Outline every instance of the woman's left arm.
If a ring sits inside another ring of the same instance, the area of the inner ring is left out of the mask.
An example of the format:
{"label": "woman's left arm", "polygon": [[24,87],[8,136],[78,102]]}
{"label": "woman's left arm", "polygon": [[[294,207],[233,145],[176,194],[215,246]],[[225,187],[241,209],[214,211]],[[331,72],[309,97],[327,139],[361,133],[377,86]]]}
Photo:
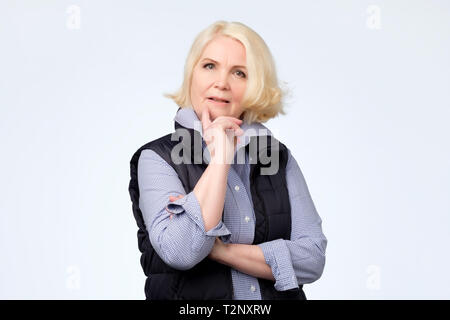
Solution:
{"label": "woman's left arm", "polygon": [[289,158],[286,168],[286,177],[291,207],[291,217],[292,225],[291,240],[278,239],[254,245],[240,244],[223,244],[218,238],[211,252],[211,258],[250,275],[275,281],[275,289],[279,291],[287,290],[298,287],[298,285],[314,282],[322,275],[325,263],[325,255],[327,240],[322,231],[322,221],[318,214],[311,197],[303,175],[296,161],[289,150]]}

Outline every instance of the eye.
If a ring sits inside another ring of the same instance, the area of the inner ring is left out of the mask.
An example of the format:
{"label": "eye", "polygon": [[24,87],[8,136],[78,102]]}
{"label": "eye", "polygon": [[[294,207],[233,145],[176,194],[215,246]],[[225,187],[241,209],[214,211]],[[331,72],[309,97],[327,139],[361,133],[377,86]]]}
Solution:
{"label": "eye", "polygon": [[243,72],[239,70],[238,69],[236,73],[238,73],[241,75],[237,75],[242,78],[246,78],[246,74]]}
{"label": "eye", "polygon": [[212,68],[208,68],[209,64],[210,66],[214,66],[214,64],[213,63],[208,63],[204,65],[203,64],[203,68],[210,69]]}
{"label": "eye", "polygon": [[[214,66],[214,64],[212,63],[207,63],[203,65],[203,68],[207,69],[212,70],[212,69]],[[242,78],[246,78],[246,74],[243,72],[239,70],[238,71],[237,69],[236,74],[238,74],[238,77]],[[210,65],[211,67],[211,68],[209,67]]]}

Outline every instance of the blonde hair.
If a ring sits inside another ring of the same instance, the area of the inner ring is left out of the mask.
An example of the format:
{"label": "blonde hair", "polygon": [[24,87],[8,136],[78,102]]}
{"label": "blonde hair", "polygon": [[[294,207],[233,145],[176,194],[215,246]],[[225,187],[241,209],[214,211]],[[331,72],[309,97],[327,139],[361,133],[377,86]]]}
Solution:
{"label": "blonde hair", "polygon": [[172,94],[168,93],[163,94],[165,97],[173,99],[180,108],[191,107],[190,90],[193,71],[205,48],[209,42],[219,35],[228,36],[241,42],[246,50],[247,69],[248,73],[246,90],[241,104],[244,108],[243,116],[243,120],[249,123],[256,122],[265,122],[272,118],[276,117],[279,113],[284,114],[282,99],[288,91],[285,89],[281,89],[278,83],[274,61],[269,49],[264,41],[257,33],[247,26],[239,22],[235,22],[217,21],[199,33],[193,42],[185,63],[183,84],[178,91]]}

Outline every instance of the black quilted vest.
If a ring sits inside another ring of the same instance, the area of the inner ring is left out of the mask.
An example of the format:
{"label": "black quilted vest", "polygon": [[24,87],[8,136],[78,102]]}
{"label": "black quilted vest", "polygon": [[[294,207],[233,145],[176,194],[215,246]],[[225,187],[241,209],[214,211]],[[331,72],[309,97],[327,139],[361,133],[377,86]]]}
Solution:
{"label": "black quilted vest", "polygon": [[[234,300],[231,270],[229,266],[224,265],[212,260],[207,257],[189,270],[180,270],[172,268],[163,261],[152,247],[139,205],[138,170],[138,160],[142,151],[149,148],[154,151],[173,167],[184,187],[186,194],[192,191],[208,165],[203,160],[202,154],[191,152],[191,164],[182,163],[176,165],[171,159],[171,152],[173,147],[181,142],[185,143],[182,137],[177,141],[171,141],[171,133],[144,145],[135,152],[130,162],[131,178],[129,185],[129,191],[132,203],[132,210],[138,226],[138,246],[141,253],[141,265],[146,276],[145,289],[146,298],[150,300]],[[289,241],[291,232],[291,210],[286,181],[286,167],[288,155],[286,147],[278,140],[278,148],[272,148],[271,139],[264,136],[254,136],[250,138],[255,140],[258,152],[257,163],[250,163],[250,185],[256,220],[253,244],[257,244],[281,238]],[[258,278],[261,294],[263,300],[307,300],[301,285],[297,288],[284,291],[277,291],[274,287],[274,281]],[[279,152],[279,170],[274,175],[261,175],[260,169],[271,165],[259,160],[262,153],[270,157],[272,152]],[[186,128],[175,121],[175,129],[182,128],[190,131],[192,151],[195,139],[202,139],[200,133],[194,129]],[[266,139],[265,148],[261,147],[260,138]],[[194,157],[199,157],[201,163],[194,161]],[[249,152],[250,142],[246,147],[246,152]],[[182,148],[180,154],[183,155]]]}

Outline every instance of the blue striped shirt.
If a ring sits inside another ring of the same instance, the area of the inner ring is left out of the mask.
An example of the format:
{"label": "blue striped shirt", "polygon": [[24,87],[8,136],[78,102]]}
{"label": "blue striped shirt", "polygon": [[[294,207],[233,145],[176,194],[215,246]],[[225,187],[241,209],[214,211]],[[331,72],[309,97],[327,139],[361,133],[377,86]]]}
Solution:
{"label": "blue striped shirt", "polygon": [[[143,150],[138,163],[138,178],[140,194],[139,204],[152,245],[163,261],[174,268],[187,271],[208,256],[214,244],[215,237],[220,237],[224,243],[252,244],[255,230],[255,216],[250,189],[249,173],[250,169],[249,159],[245,155],[245,163],[240,163],[236,160],[231,164],[227,179],[227,187],[224,205],[224,221],[220,221],[215,227],[206,232],[199,203],[193,191],[187,194],[175,170],[153,150]],[[322,231],[322,221],[315,208],[303,175],[296,161],[288,148],[289,156],[286,171],[286,176],[290,202],[292,227],[290,240],[278,239],[258,244],[263,252],[266,263],[270,266],[275,279],[274,286],[276,290],[282,291],[298,287],[299,284],[312,283],[321,277],[324,268],[327,240]],[[261,300],[261,294],[257,278],[231,268],[233,287],[233,300]],[[258,134],[273,134],[261,123],[248,124],[244,121],[241,127],[245,132],[237,146],[237,150],[247,144],[251,135]],[[178,110],[174,120],[187,128],[197,129],[194,123],[200,121],[193,108],[183,108]],[[185,196],[171,203],[168,196],[176,196],[181,194]],[[203,151],[209,154],[203,140]],[[170,213],[174,216],[169,219]]]}

